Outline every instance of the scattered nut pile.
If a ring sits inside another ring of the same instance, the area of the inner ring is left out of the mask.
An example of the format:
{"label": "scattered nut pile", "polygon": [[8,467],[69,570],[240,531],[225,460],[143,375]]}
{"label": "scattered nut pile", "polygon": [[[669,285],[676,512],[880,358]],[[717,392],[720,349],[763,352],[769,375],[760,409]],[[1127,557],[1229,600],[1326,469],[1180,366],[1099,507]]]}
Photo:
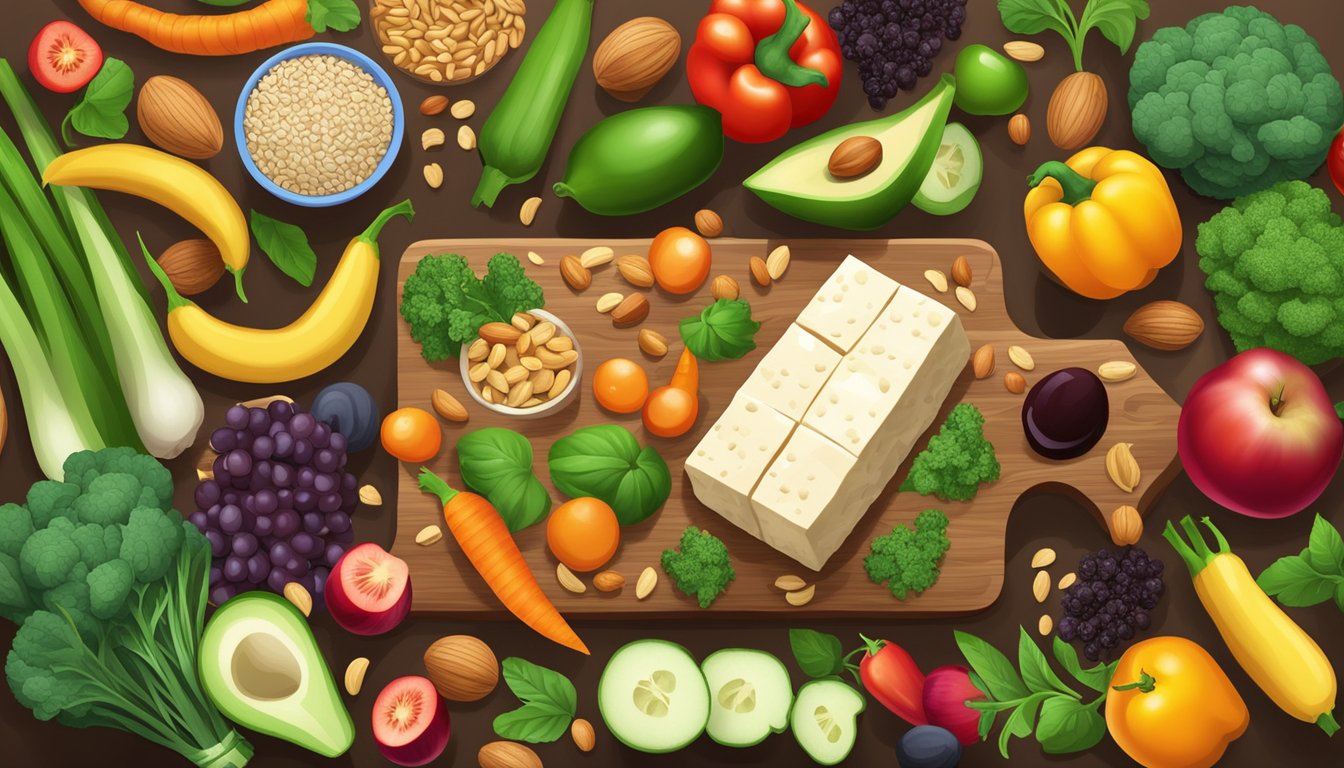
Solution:
{"label": "scattered nut pile", "polygon": [[[593,586],[598,592],[611,593],[622,591],[626,584],[626,577],[619,571],[608,569],[596,574],[593,578]],[[572,594],[580,595],[587,593],[587,584],[565,564],[559,563],[556,569],[556,579],[561,587]],[[644,600],[651,594],[658,581],[657,571],[651,567],[646,567],[642,571],[635,585],[635,595],[638,600]]]}
{"label": "scattered nut pile", "polygon": [[524,39],[526,6],[523,0],[374,0],[370,14],[376,35],[383,51],[396,67],[420,79],[436,83],[462,83],[480,76],[497,64],[510,49],[518,48]]}
{"label": "scattered nut pile", "polygon": [[493,322],[481,327],[478,338],[468,347],[467,357],[471,364],[468,370],[468,378],[485,402],[525,409],[539,406],[562,394],[571,385],[578,356],[573,339],[561,333],[555,324],[538,318],[529,313],[517,313],[510,323]]}
{"label": "scattered nut pile", "polygon": [[[1051,590],[1052,581],[1049,573],[1046,569],[1056,561],[1057,557],[1055,550],[1047,547],[1038,550],[1033,556],[1031,563],[1031,567],[1038,570],[1033,581],[1033,595],[1037,603],[1044,603],[1048,597]],[[1038,619],[1038,631],[1043,636],[1048,636],[1053,630],[1053,619],[1049,613],[1045,613]],[[1060,588],[1063,589],[1072,583],[1076,578],[1073,573],[1068,573],[1060,581]]]}
{"label": "scattered nut pile", "polygon": [[816,584],[809,584],[803,579],[797,575],[789,574],[778,577],[774,583],[774,587],[784,592],[786,601],[790,606],[801,607],[810,603],[815,596]]}
{"label": "scattered nut pile", "polygon": [[371,177],[390,146],[394,122],[392,102],[386,90],[359,66],[333,55],[308,55],[282,61],[265,74],[248,97],[242,122],[248,151],[260,171],[281,188],[297,194],[317,197],[347,191]]}

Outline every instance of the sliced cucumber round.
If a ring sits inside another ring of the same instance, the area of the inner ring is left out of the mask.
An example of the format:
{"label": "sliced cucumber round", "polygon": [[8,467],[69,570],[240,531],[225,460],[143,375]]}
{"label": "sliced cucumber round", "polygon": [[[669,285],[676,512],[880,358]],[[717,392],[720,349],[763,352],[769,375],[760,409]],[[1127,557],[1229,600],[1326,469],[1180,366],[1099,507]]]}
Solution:
{"label": "sliced cucumber round", "polygon": [[818,764],[830,766],[842,763],[857,741],[857,717],[866,708],[866,701],[862,695],[848,684],[836,679],[825,679],[809,682],[799,690],[791,715],[792,732],[802,748]]}
{"label": "sliced cucumber round", "polygon": [[760,743],[773,733],[780,733],[788,727],[788,718],[793,699],[791,682],[787,669],[778,658],[767,652],[744,649],[724,649],[709,655],[701,665],[710,693],[710,713],[706,731],[710,738],[720,744],[732,747],[749,747]]}
{"label": "sliced cucumber round", "polygon": [[666,753],[680,750],[695,741],[704,730],[709,717],[710,697],[704,676],[690,653],[680,645],[662,640],[650,639],[629,643],[616,651],[606,665],[599,682],[598,703],[603,720],[613,735],[628,747],[647,753]]}
{"label": "sliced cucumber round", "polygon": [[935,215],[950,215],[965,209],[974,198],[981,184],[983,175],[983,160],[978,141],[963,124],[953,122],[946,125],[934,163],[913,200],[914,205],[925,212]]}

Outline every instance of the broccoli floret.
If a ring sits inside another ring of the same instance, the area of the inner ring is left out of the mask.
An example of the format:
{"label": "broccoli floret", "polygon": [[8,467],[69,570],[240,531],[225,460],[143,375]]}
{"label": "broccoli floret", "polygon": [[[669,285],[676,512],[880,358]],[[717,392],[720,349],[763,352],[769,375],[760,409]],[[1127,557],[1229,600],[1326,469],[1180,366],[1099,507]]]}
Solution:
{"label": "broccoli floret", "polygon": [[89,571],[82,563],[76,563],[69,573],[70,580],[46,591],[42,597],[42,605],[46,610],[69,617],[82,637],[91,642],[100,637],[104,627],[92,614],[92,603],[90,587],[87,582]]}
{"label": "broccoli floret", "polygon": [[666,549],[661,556],[662,569],[674,580],[678,589],[685,594],[696,598],[701,608],[708,608],[736,577],[727,549],[722,541],[708,532],[691,526],[684,530],[678,549]]}
{"label": "broccoli floret", "polygon": [[968,501],[974,498],[980,484],[996,481],[1000,475],[1000,466],[991,443],[986,440],[983,433],[984,416],[976,407],[963,402],[954,407],[941,427],[939,433],[930,439],[928,447],[917,456],[907,477],[900,487],[901,491],[913,490],[923,495],[934,495],[945,501]]}
{"label": "broccoli floret", "polygon": [[137,506],[142,494],[142,486],[136,477],[122,472],[97,476],[88,484],[83,493],[74,503],[72,507],[80,522],[102,525],[125,524],[129,518],[130,511]]}
{"label": "broccoli floret", "polygon": [[124,560],[117,559],[106,562],[91,570],[86,578],[90,596],[90,608],[94,616],[103,620],[111,619],[122,612],[127,598],[136,582],[130,564]]}
{"label": "broccoli floret", "polygon": [[76,545],[80,552],[80,560],[87,568],[92,569],[111,559],[119,557],[119,549],[109,550],[107,546],[106,528],[96,524],[87,524],[76,527],[71,534],[71,539]]}
{"label": "broccoli floret", "polygon": [[31,515],[28,509],[19,505],[10,503],[0,506],[0,553],[17,558],[24,543],[32,534],[35,529]]}
{"label": "broccoli floret", "polygon": [[48,480],[38,482],[31,486],[28,492],[26,502],[34,528],[39,529],[47,527],[53,519],[60,517],[69,518],[73,523],[75,516],[71,507],[81,493],[80,486],[72,484]]}
{"label": "broccoli floret", "polygon": [[464,257],[456,254],[424,257],[404,284],[400,313],[409,325],[412,338],[421,345],[423,358],[432,362],[458,356],[461,345],[473,341],[480,327],[489,322],[509,322],[515,313],[540,308],[544,305],[543,289],[530,279],[516,257],[502,253],[490,258],[484,279],[478,278]]}
{"label": "broccoli floret", "polygon": [[17,559],[5,553],[0,552],[0,615],[20,624],[33,607],[19,567]]}
{"label": "broccoli floret", "polygon": [[57,518],[45,529],[34,532],[23,545],[19,558],[20,571],[25,581],[30,587],[46,590],[52,589],[66,582],[71,571],[81,560],[80,551],[73,538],[74,525],[64,518]]}
{"label": "broccoli floret", "polygon": [[1239,199],[1199,226],[1196,246],[1207,287],[1213,294],[1220,324],[1227,330],[1238,351],[1270,346],[1313,366],[1344,354],[1344,269],[1344,223],[1332,210],[1326,193],[1302,181],[1286,182]]}
{"label": "broccoli floret", "polygon": [[939,563],[951,545],[946,533],[949,520],[942,511],[930,509],[917,514],[913,529],[904,525],[897,525],[890,534],[872,539],[870,554],[864,558],[864,567],[870,579],[875,583],[887,582],[889,590],[898,599],[904,600],[911,591],[918,595],[933,585],[940,575]]}
{"label": "broccoli floret", "polygon": [[[8,682],[20,704],[30,709],[39,720],[49,720],[60,714],[69,713],[83,694],[79,687],[61,678],[55,669],[87,663],[79,654],[80,641],[69,621],[58,613],[44,610],[36,612],[26,620],[15,635],[12,650],[7,659],[5,670]],[[87,705],[82,705],[77,711],[87,710]]]}
{"label": "broccoli floret", "polygon": [[1344,95],[1316,41],[1297,25],[1283,25],[1271,15],[1252,7],[1230,7],[1222,12],[1202,15],[1181,27],[1162,28],[1138,48],[1130,73],[1129,101],[1134,132],[1157,164],[1180,171],[1194,191],[1211,197],[1230,198],[1262,190],[1280,181],[1307,178],[1322,164],[1329,145],[1344,118]]}
{"label": "broccoli floret", "polygon": [[103,476],[117,474],[132,475],[142,488],[153,490],[155,502],[148,502],[139,490],[131,501],[140,501],[127,508],[127,512],[136,506],[153,506],[165,509],[171,508],[173,488],[171,472],[152,457],[138,452],[130,448],[121,447],[92,451],[77,452],[68,457],[64,465],[65,482],[77,484],[83,493],[96,492],[90,487]]}
{"label": "broccoli floret", "polygon": [[120,558],[128,562],[138,582],[145,583],[161,579],[167,572],[182,547],[185,523],[179,518],[170,517],[159,509],[142,507],[132,510],[129,521],[123,530]]}

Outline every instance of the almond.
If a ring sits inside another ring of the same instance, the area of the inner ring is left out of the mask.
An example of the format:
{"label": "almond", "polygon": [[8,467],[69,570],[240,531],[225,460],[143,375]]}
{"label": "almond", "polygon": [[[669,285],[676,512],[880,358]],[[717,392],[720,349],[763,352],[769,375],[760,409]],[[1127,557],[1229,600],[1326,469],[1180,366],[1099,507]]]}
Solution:
{"label": "almond", "polygon": [[469,415],[464,405],[455,397],[444,389],[435,389],[431,396],[431,403],[434,410],[441,418],[451,422],[462,423],[468,421]]}
{"label": "almond", "polygon": [[753,279],[760,287],[768,287],[772,281],[765,260],[757,256],[751,256],[749,262],[750,273]]}
{"label": "almond", "polygon": [[1032,592],[1036,602],[1041,603],[1045,602],[1049,594],[1051,587],[1051,579],[1048,571],[1042,570],[1037,572],[1033,582]]}
{"label": "almond", "polygon": [[559,563],[556,569],[556,577],[559,584],[567,591],[576,594],[584,594],[587,590],[587,586],[565,564]]}
{"label": "almond", "polygon": [[618,292],[610,292],[600,296],[595,305],[597,312],[604,314],[608,313],[615,309],[624,299],[624,295]]}
{"label": "almond", "polygon": [[1015,40],[1003,44],[1003,50],[1009,57],[1021,62],[1034,62],[1042,59],[1045,52],[1042,46],[1031,41]]}
{"label": "almond", "polygon": [[543,762],[532,749],[520,743],[505,741],[495,741],[485,744],[478,752],[478,762],[481,768],[543,768]]}
{"label": "almond", "polygon": [[430,546],[443,539],[443,533],[440,527],[436,525],[428,525],[423,528],[416,534],[415,541],[417,545],[424,546]]}
{"label": "almond", "polygon": [[678,33],[671,24],[657,17],[646,16],[632,19],[614,29],[599,45],[593,56],[593,71],[597,84],[615,99],[626,102],[637,102],[672,69],[679,57],[682,42]]}
{"label": "almond", "polygon": [[176,290],[184,296],[196,295],[209,289],[223,276],[225,269],[219,250],[213,242],[207,239],[190,239],[177,242],[162,253],[157,260]]}
{"label": "almond", "polygon": [[344,675],[344,684],[349,695],[355,696],[361,691],[363,682],[370,665],[370,660],[366,657],[357,657],[349,663]]}
{"label": "almond", "polygon": [[973,312],[976,310],[978,303],[976,295],[970,288],[963,286],[958,286],[955,290],[955,295],[957,299],[968,311]]}
{"label": "almond", "polygon": [[778,589],[788,592],[797,591],[806,587],[806,583],[800,576],[789,574],[778,577],[773,584]]}
{"label": "almond", "polygon": [[313,600],[311,594],[303,585],[296,581],[292,581],[285,584],[283,591],[283,596],[301,612],[306,617],[310,616],[313,606]]}
{"label": "almond", "polygon": [[815,595],[817,585],[813,584],[799,590],[786,593],[785,598],[788,604],[795,607],[801,607],[806,605],[811,602]]}
{"label": "almond", "polygon": [[448,108],[450,99],[446,96],[440,95],[433,95],[425,98],[420,104],[419,110],[422,115],[427,116],[433,116],[441,114]]}
{"label": "almond", "polygon": [[993,373],[995,366],[995,355],[992,345],[986,344],[976,349],[971,358],[971,364],[974,375],[976,379],[984,379]]}
{"label": "almond", "polygon": [[724,232],[724,224],[720,215],[711,209],[701,209],[695,213],[694,222],[697,230],[704,238],[717,238]]}
{"label": "almond", "polygon": [[611,570],[606,570],[599,573],[594,577],[593,582],[594,588],[601,592],[613,592],[622,589],[625,583],[625,579],[623,575],[617,571]]}
{"label": "almond", "polygon": [[652,593],[656,586],[658,581],[657,571],[652,566],[644,568],[637,581],[636,588],[636,596],[638,600],[644,600]]}
{"label": "almond", "polygon": [[477,145],[477,137],[473,129],[468,125],[463,125],[458,129],[457,142],[460,148],[466,151],[474,151]]}
{"label": "almond", "polygon": [[358,496],[360,503],[370,506],[381,506],[383,502],[382,496],[375,486],[368,484],[359,487]]}
{"label": "almond", "polygon": [[947,276],[942,272],[938,270],[927,270],[923,273],[925,278],[935,290],[941,293],[946,293],[949,287]]}
{"label": "almond", "polygon": [[499,677],[499,664],[495,655],[488,645],[478,638],[468,635],[449,635],[436,640],[424,653],[424,664],[430,680],[441,695],[450,701],[463,702],[479,701],[496,688]]}
{"label": "almond", "polygon": [[840,179],[850,179],[862,176],[870,172],[880,164],[883,154],[882,143],[875,138],[867,136],[855,136],[845,140],[837,146],[830,157],[828,168],[831,175]]}
{"label": "almond", "polygon": [[1026,349],[1018,345],[1011,345],[1008,349],[1008,356],[1011,362],[1022,370],[1030,372],[1034,370],[1035,366],[1034,359]]}
{"label": "almond", "polygon": [[568,255],[561,258],[560,267],[561,276],[571,289],[577,292],[582,291],[589,287],[592,281],[591,271],[582,265],[577,256]]}
{"label": "almond", "polygon": [[431,189],[437,189],[441,187],[444,179],[444,173],[441,165],[437,163],[429,163],[424,166],[423,171],[423,176],[426,183]]}
{"label": "almond", "polygon": [[717,275],[711,282],[711,294],[716,299],[726,299],[730,300],[737,299],[740,294],[740,289],[736,280],[730,276],[724,275]]}
{"label": "almond", "polygon": [[1204,328],[1203,320],[1192,308],[1178,301],[1160,300],[1145,305],[1136,310],[1124,324],[1124,331],[1135,340],[1152,348],[1165,351],[1177,351],[1189,346],[1201,335]]}
{"label": "almond", "polygon": [[973,273],[968,259],[964,256],[959,256],[955,259],[951,269],[951,275],[954,282],[959,286],[968,287],[971,285],[973,278]]}
{"label": "almond", "polygon": [[585,719],[581,718],[577,718],[572,722],[570,731],[572,738],[577,748],[582,752],[590,752],[595,746],[595,732],[591,723]]}
{"label": "almond", "polygon": [[1041,636],[1047,636],[1053,631],[1053,618],[1048,614],[1043,614],[1038,621],[1038,630]]}
{"label": "almond", "polygon": [[528,251],[527,256],[528,260],[534,265],[541,266],[545,264],[544,258],[539,254],[533,251]]}
{"label": "almond", "polygon": [[[524,201],[520,209],[520,223],[525,227],[530,227],[533,223],[542,202],[542,198],[534,196]],[[529,260],[533,254],[529,253]]]}
{"label": "almond", "polygon": [[1011,141],[1020,146],[1026,145],[1029,141],[1031,136],[1031,125],[1030,120],[1027,115],[1019,113],[1010,118],[1008,125],[1008,134]]}
{"label": "almond", "polygon": [[1031,563],[1031,567],[1035,569],[1045,568],[1054,563],[1057,559],[1057,555],[1056,551],[1049,547],[1045,547],[1038,550],[1033,556]]}
{"label": "almond", "polygon": [[1047,115],[1047,130],[1051,140],[1059,149],[1072,150],[1088,144],[1096,135],[1104,123],[1108,107],[1108,97],[1104,81],[1097,74],[1081,71],[1067,76],[1056,88],[1050,99]]}
{"label": "almond", "polygon": [[223,144],[223,130],[218,115],[205,97],[195,88],[183,80],[167,75],[149,77],[141,87],[137,101],[137,119],[144,134],[153,143],[168,152],[190,159],[208,159],[219,153]]}
{"label": "almond", "polygon": [[649,303],[643,294],[632,293],[623,300],[611,313],[612,322],[618,326],[626,326],[635,325],[647,318],[650,310]]}
{"label": "almond", "polygon": [[1062,591],[1067,589],[1077,582],[1077,576],[1075,572],[1069,572],[1062,576],[1057,584],[1057,588]]}
{"label": "almond", "polygon": [[1123,505],[1113,511],[1110,518],[1110,529],[1113,542],[1118,546],[1126,546],[1136,544],[1141,538],[1143,531],[1143,522],[1142,517],[1135,506]]}
{"label": "almond", "polygon": [[479,337],[491,345],[500,344],[508,346],[514,345],[521,334],[520,330],[509,323],[493,322],[481,326],[479,330]]}
{"label": "almond", "polygon": [[475,114],[476,106],[472,100],[468,99],[464,99],[453,103],[449,111],[452,117],[459,120],[466,120]]}
{"label": "almond", "polygon": [[642,255],[626,255],[616,261],[616,267],[621,277],[635,287],[644,288],[651,288],[655,282],[650,261]]}
{"label": "almond", "polygon": [[780,245],[771,251],[765,261],[767,271],[772,281],[781,279],[789,267],[791,260],[791,249],[786,245]]}
{"label": "almond", "polygon": [[1022,394],[1026,388],[1026,380],[1021,374],[1015,371],[1008,371],[1004,377],[1004,385],[1006,390],[1013,394]]}
{"label": "almond", "polygon": [[1137,367],[1135,363],[1127,361],[1110,361],[1099,365],[1098,374],[1103,381],[1115,383],[1125,381],[1136,375]]}
{"label": "almond", "polygon": [[1105,463],[1107,474],[1114,484],[1125,492],[1130,494],[1140,484],[1142,475],[1141,468],[1132,452],[1132,443],[1121,443],[1114,444],[1107,452]]}
{"label": "almond", "polygon": [[444,145],[446,141],[446,137],[442,129],[435,127],[424,130],[421,137],[422,149],[426,151],[438,148]]}
{"label": "almond", "polygon": [[646,354],[652,357],[660,358],[666,355],[668,351],[668,344],[666,338],[661,334],[648,328],[640,330],[638,337],[638,343],[641,350]]}
{"label": "almond", "polygon": [[605,246],[596,246],[588,249],[581,253],[579,257],[580,264],[586,268],[593,269],[611,262],[614,257],[614,252],[612,248]]}

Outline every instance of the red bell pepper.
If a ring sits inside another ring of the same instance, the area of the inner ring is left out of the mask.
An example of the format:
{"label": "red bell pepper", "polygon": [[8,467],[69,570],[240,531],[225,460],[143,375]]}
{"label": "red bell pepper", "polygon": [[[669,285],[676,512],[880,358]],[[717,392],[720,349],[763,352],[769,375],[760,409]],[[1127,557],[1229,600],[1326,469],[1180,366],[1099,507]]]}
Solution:
{"label": "red bell pepper", "polygon": [[896,645],[887,641],[870,639],[860,635],[867,648],[860,663],[860,675],[865,689],[889,710],[912,725],[928,725],[923,703],[924,675],[908,652]]}
{"label": "red bell pepper", "polygon": [[838,95],[843,73],[841,49],[835,33],[820,15],[795,0],[713,0],[708,14],[700,22],[686,62],[689,81],[695,100],[722,113],[725,136],[743,143],[765,143],[782,137],[788,130],[815,122],[830,110]]}

